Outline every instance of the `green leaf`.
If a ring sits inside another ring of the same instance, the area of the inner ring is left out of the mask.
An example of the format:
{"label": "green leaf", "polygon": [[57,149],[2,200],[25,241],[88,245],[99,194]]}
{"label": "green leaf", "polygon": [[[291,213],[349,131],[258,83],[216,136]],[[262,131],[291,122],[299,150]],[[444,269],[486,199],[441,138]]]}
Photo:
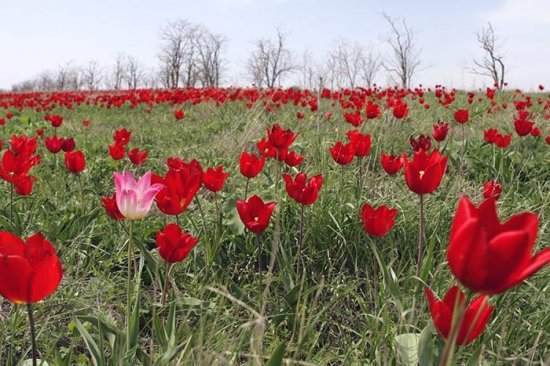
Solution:
{"label": "green leaf", "polygon": [[394,344],[397,356],[398,364],[402,365],[413,366],[418,365],[419,360],[417,351],[420,337],[420,335],[415,333],[404,333],[406,334],[397,335],[394,340]]}
{"label": "green leaf", "polygon": [[97,366],[101,366],[105,365],[105,361],[102,350],[98,346],[90,334],[79,320],[75,318],[75,323],[76,327],[83,339],[95,365]]}
{"label": "green leaf", "polygon": [[283,364],[283,360],[284,354],[286,350],[286,342],[281,342],[277,347],[272,354],[268,363],[267,362],[267,366],[280,366]]}

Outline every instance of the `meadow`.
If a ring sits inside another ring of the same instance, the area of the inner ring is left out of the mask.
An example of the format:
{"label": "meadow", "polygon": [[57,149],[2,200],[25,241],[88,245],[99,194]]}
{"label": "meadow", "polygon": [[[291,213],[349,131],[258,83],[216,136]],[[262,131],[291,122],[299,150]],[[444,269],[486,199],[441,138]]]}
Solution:
{"label": "meadow", "polygon": [[[36,138],[40,164],[31,163],[32,187],[3,182],[0,216],[1,229],[25,239],[38,231],[51,242],[63,268],[62,281],[48,297],[33,304],[38,357],[51,365],[261,365],[433,365],[439,360],[446,344],[434,327],[425,292],[427,286],[441,299],[452,285],[460,284],[449,270],[447,253],[452,222],[462,196],[468,196],[477,207],[484,199],[484,184],[492,179],[503,186],[496,204],[501,221],[526,211],[538,214],[538,232],[533,254],[549,246],[550,182],[550,93],[488,90],[465,92],[438,87],[430,89],[364,89],[336,91],[227,89],[196,89],[0,94],[2,153],[16,149],[12,135]],[[483,333],[470,344],[458,347],[454,363],[473,365],[540,365],[550,363],[550,268],[543,268],[521,284],[488,298],[494,308]],[[196,159],[204,171],[221,166],[229,175],[217,193],[203,186],[190,195],[187,208],[178,216],[161,213],[156,202],[141,220],[113,220],[103,206],[102,197],[112,197],[115,190],[114,173],[128,171],[139,177],[150,171],[162,177],[167,173],[167,158],[181,158],[187,164]],[[441,182],[432,193],[423,194],[424,221],[423,259],[418,267],[419,195],[409,189],[402,170],[391,176],[381,167],[381,153],[406,154],[411,161],[415,152],[410,140],[422,134],[430,137],[430,148],[420,141],[422,151],[437,149],[448,159]],[[0,365],[31,364],[32,352],[26,306],[2,300],[0,314]],[[240,171],[239,158],[244,151],[260,156],[256,143],[269,137],[275,123],[296,135],[289,148],[304,158],[298,165],[267,156],[264,167],[255,178],[247,179]],[[171,266],[158,254],[157,233],[173,222],[199,240],[185,259]],[[257,236],[244,226],[236,202],[254,195],[276,204],[267,229]],[[300,172],[323,177],[316,201],[303,206],[288,196],[282,173],[294,176]],[[335,163],[330,150],[337,141],[348,142],[346,133],[356,129],[371,136],[371,151],[345,165]],[[366,233],[361,214],[363,204],[396,208],[395,223],[386,235],[377,237]],[[76,174],[66,167],[63,150],[53,154],[46,146],[46,137],[73,137],[75,148],[85,155],[85,168]],[[108,151],[115,143],[113,135],[122,129],[128,130],[122,159],[115,160]],[[512,137],[509,145],[502,148],[486,140],[490,127]],[[441,143],[432,138],[433,125],[440,121],[448,123],[449,132]],[[514,122],[518,118],[534,122],[526,136],[518,136]],[[458,123],[454,113],[461,109],[469,111],[466,123]],[[380,114],[368,119],[368,103],[379,106]],[[18,274],[7,275],[3,268],[1,281],[14,281]],[[127,155],[135,147],[134,163]]]}

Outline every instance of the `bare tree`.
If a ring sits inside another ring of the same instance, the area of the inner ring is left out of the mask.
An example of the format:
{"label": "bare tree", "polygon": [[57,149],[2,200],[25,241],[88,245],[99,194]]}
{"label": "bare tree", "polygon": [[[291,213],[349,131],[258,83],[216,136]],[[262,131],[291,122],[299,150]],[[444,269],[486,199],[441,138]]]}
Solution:
{"label": "bare tree", "polygon": [[127,56],[125,65],[124,66],[123,79],[126,83],[128,89],[137,89],[143,82],[145,75],[145,71],[143,65],[137,60],[131,56]]}
{"label": "bare tree", "polygon": [[264,39],[259,39],[255,41],[255,48],[250,54],[247,66],[247,71],[249,76],[258,87],[263,87],[272,88],[280,84],[284,76],[296,69],[291,52],[286,48],[285,43],[287,35],[283,33],[280,29],[277,29],[277,38],[275,42]]}
{"label": "bare tree", "polygon": [[404,88],[410,87],[411,80],[421,63],[419,59],[420,52],[417,48],[414,39],[414,34],[413,30],[409,28],[404,17],[399,23],[384,13],[384,17],[391,27],[391,32],[386,41],[391,49],[390,55],[383,64],[383,67],[392,74],[392,78]]}
{"label": "bare tree", "polygon": [[97,90],[102,82],[102,71],[97,61],[90,61],[86,67],[82,71],[82,82],[84,86],[87,90]]}
{"label": "bare tree", "polygon": [[473,60],[474,66],[468,69],[473,73],[479,75],[491,77],[495,86],[502,90],[505,80],[505,66],[503,61],[503,57],[500,44],[497,44],[498,40],[495,36],[494,30],[490,22],[487,28],[483,27],[481,31],[476,34],[478,43],[484,52],[483,58],[477,60]]}
{"label": "bare tree", "polygon": [[211,87],[217,87],[220,85],[223,63],[222,53],[224,45],[228,40],[222,35],[212,33],[206,29],[201,27],[196,33],[197,36],[194,40],[196,43],[195,47],[197,55],[198,78],[202,86]]}
{"label": "bare tree", "polygon": [[73,66],[72,62],[70,61],[58,66],[56,89],[61,90],[79,90],[81,86],[81,70],[77,67]]}
{"label": "bare tree", "polygon": [[108,87],[114,90],[119,90],[122,88],[122,84],[124,80],[125,66],[125,60],[126,56],[122,53],[117,53],[115,56],[115,63],[112,70],[111,77],[108,84]]}
{"label": "bare tree", "polygon": [[179,20],[169,23],[161,29],[161,48],[158,57],[159,57],[163,86],[170,88],[178,87],[181,83],[186,86],[193,86],[197,80],[196,41],[200,27],[185,20]]}
{"label": "bare tree", "polygon": [[36,87],[38,90],[45,91],[55,90],[56,88],[56,81],[54,75],[49,71],[45,71],[41,73],[40,74],[37,79]]}
{"label": "bare tree", "polygon": [[303,88],[312,89],[318,87],[319,79],[321,74],[318,66],[314,61],[313,57],[309,50],[305,50],[302,56],[302,61],[298,69],[300,76],[300,84]]}
{"label": "bare tree", "polygon": [[363,81],[369,89],[373,87],[375,79],[382,65],[379,55],[375,53],[372,49],[364,52],[363,56],[360,61],[360,74]]}

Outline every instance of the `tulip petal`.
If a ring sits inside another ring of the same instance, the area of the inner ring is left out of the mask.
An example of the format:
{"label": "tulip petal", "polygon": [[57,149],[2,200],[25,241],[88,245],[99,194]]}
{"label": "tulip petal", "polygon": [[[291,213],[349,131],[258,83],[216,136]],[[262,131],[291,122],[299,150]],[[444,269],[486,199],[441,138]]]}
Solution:
{"label": "tulip petal", "polygon": [[30,264],[23,257],[17,256],[0,256],[0,278],[2,279],[0,282],[0,295],[1,295],[10,301],[16,303],[26,303],[29,290],[30,279],[32,270]]}
{"label": "tulip petal", "polygon": [[26,247],[24,242],[17,236],[9,232],[2,231],[4,232],[0,232],[0,261],[2,256],[2,255],[7,256],[16,256],[25,257],[25,249]]}

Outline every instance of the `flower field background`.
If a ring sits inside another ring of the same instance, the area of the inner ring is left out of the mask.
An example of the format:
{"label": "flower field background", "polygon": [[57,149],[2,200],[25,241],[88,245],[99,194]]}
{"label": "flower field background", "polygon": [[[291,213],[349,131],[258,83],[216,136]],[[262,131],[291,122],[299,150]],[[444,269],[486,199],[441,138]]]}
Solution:
{"label": "flower field background", "polygon": [[[463,336],[454,361],[458,364],[542,364],[550,362],[549,269],[544,268],[517,286],[526,276],[498,287],[495,279],[517,264],[516,256],[527,266],[526,249],[503,257],[487,255],[485,231],[454,239],[455,245],[472,241],[465,255],[472,263],[469,274],[448,264],[451,226],[465,195],[476,206],[495,199],[500,221],[527,211],[538,215],[536,242],[529,228],[532,256],[548,247],[550,234],[550,96],[544,92],[501,91],[490,89],[471,92],[437,89],[361,89],[336,91],[229,89],[196,89],[0,94],[3,193],[0,215],[1,229],[25,240],[38,232],[51,243],[63,269],[61,283],[44,299],[2,300],[0,311],[0,364],[10,365],[32,357],[29,324],[23,303],[33,303],[38,357],[51,365],[190,364],[206,365],[279,364],[305,365],[436,364],[445,351],[444,334],[432,324],[435,298],[441,299],[454,284],[488,296],[487,325],[471,343]],[[107,200],[115,193],[114,173],[130,172],[138,178],[150,172],[155,196],[168,182],[168,166],[175,162],[202,167],[197,191],[185,186],[177,204],[182,213],[169,216],[158,208],[161,198],[124,220],[111,219],[122,203]],[[424,154],[438,155],[439,173],[422,168],[416,185],[406,180],[404,171]],[[263,227],[260,214],[251,214],[248,224],[240,207],[255,195],[275,204]],[[247,179],[239,162],[243,151],[266,159],[258,175]],[[28,167],[8,156],[36,137],[36,148]],[[310,191],[288,189],[299,172],[307,173],[307,180],[320,174]],[[185,253],[161,253],[172,236],[185,237]],[[381,163],[381,154],[392,154],[398,161],[392,176]],[[14,281],[20,275],[7,265],[1,269],[0,283]],[[419,202],[424,210],[422,247],[419,254]],[[282,134],[284,149],[264,145]],[[371,211],[383,204],[392,210],[378,216]],[[547,250],[539,259],[537,270],[549,261]],[[424,175],[440,174],[430,182],[426,188]],[[42,269],[37,276],[52,276],[51,271]],[[0,241],[0,258],[4,249],[8,239]],[[9,285],[3,284],[0,292],[5,298]],[[490,219],[487,209],[479,220]]]}

